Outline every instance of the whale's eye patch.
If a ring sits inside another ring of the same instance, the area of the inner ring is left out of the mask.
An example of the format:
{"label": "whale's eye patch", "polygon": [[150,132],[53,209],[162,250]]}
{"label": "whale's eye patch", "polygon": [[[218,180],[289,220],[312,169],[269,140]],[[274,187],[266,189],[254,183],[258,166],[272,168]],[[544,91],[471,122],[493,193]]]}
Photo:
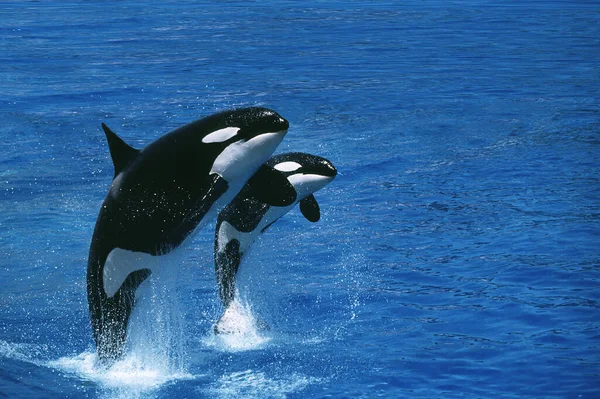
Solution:
{"label": "whale's eye patch", "polygon": [[301,168],[302,166],[301,164],[291,161],[287,161],[289,162],[283,162],[278,164],[274,166],[275,169],[282,172],[292,172],[297,170]]}
{"label": "whale's eye patch", "polygon": [[235,136],[241,128],[235,127],[225,127],[227,128],[220,129],[210,133],[203,138],[202,141],[204,143],[214,143],[223,142]]}

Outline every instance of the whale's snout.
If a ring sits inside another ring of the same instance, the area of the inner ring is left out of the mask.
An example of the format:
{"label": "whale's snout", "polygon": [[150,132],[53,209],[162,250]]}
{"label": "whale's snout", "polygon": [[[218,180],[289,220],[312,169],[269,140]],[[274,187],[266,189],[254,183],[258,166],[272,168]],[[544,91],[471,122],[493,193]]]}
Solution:
{"label": "whale's snout", "polygon": [[332,178],[332,179],[336,177],[337,173],[338,173],[337,170],[331,162],[327,160],[323,161],[325,162],[322,162],[320,173],[324,176],[326,176]]}
{"label": "whale's snout", "polygon": [[258,115],[256,115],[255,129],[259,133],[277,133],[283,136],[286,134],[289,128],[289,122],[275,111],[268,109],[265,108],[257,110]]}

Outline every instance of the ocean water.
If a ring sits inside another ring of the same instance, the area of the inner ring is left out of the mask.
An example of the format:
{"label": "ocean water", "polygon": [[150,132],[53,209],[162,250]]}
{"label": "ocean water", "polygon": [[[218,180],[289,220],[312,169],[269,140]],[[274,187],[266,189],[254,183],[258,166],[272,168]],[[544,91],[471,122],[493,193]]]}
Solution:
{"label": "ocean water", "polygon": [[[599,398],[600,390],[600,4],[593,1],[223,1],[50,1],[1,1],[0,7],[0,398]],[[294,209],[262,236],[242,264],[237,314],[242,332],[225,338],[212,335],[212,326],[221,314],[212,262],[212,230],[210,225],[141,288],[125,357],[108,370],[97,365],[88,315],[85,282],[87,255],[96,217],[114,173],[100,123],[104,122],[138,149],[180,125],[224,109],[255,105],[271,107],[291,122],[290,131],[277,151],[304,151],[329,158],[340,171],[336,179],[317,194],[323,219],[311,225]],[[271,327],[266,331],[256,327],[264,321]]]}

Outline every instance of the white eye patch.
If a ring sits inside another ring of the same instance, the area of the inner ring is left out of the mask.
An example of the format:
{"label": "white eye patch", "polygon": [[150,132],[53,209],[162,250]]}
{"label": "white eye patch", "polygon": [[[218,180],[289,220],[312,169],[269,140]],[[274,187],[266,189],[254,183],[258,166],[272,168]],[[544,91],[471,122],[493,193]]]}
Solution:
{"label": "white eye patch", "polygon": [[289,162],[283,162],[278,164],[274,166],[275,169],[280,171],[283,172],[291,172],[299,169],[303,166],[302,165],[292,161],[287,161]]}
{"label": "white eye patch", "polygon": [[203,143],[212,143],[223,142],[235,136],[241,128],[235,127],[225,127],[227,128],[220,129],[206,135],[202,140]]}

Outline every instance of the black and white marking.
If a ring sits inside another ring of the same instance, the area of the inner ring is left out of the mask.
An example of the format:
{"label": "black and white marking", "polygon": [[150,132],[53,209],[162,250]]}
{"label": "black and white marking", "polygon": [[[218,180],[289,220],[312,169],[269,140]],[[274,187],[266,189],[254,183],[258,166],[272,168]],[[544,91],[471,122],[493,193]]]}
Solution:
{"label": "black and white marking", "polygon": [[[320,209],[313,193],[330,183],[335,177],[337,172],[334,166],[324,158],[304,153],[287,153],[272,157],[266,164],[283,176],[291,183],[296,193],[296,199],[292,204],[277,206],[265,202],[256,196],[256,190],[248,186],[243,188],[235,198],[218,216],[215,234],[215,246],[214,255],[216,276],[219,289],[219,296],[225,308],[225,312],[213,329],[218,333],[226,333],[232,331],[227,322],[228,310],[235,297],[235,278],[243,256],[254,241],[273,223],[299,203],[302,214],[311,222],[317,222],[320,218]],[[265,190],[277,190],[274,186]]]}
{"label": "black and white marking", "polygon": [[233,199],[247,182],[251,191],[255,184],[259,192],[264,185],[279,188],[269,195],[261,196],[270,203],[291,205],[295,200],[295,192],[289,182],[276,171],[264,164],[286,134],[289,123],[274,111],[264,108],[247,108],[218,113],[183,126],[163,136],[141,150],[133,149],[103,124],[115,170],[114,179],[98,216],[90,248],[87,272],[87,288],[90,315],[99,358],[105,362],[117,359],[122,354],[127,332],[127,327],[137,288],[161,262],[160,257],[179,247]]}

